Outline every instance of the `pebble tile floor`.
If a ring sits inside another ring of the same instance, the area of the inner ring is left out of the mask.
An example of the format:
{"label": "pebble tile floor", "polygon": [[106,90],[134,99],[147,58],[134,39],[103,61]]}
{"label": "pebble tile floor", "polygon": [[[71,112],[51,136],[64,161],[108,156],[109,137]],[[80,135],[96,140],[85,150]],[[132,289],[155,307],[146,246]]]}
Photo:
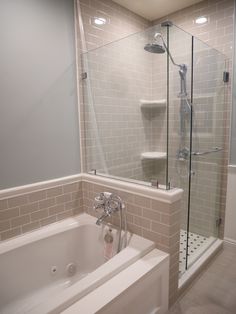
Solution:
{"label": "pebble tile floor", "polygon": [[214,259],[194,282],[172,307],[166,314],[236,314],[236,245],[224,244],[224,248]]}
{"label": "pebble tile floor", "polygon": [[[211,237],[205,237],[195,233],[189,232],[189,236],[188,265],[190,266],[210,247],[213,242],[214,242],[215,238]],[[180,234],[180,245],[179,266],[179,275],[181,275],[185,272],[186,264],[186,251],[187,231],[181,229]]]}

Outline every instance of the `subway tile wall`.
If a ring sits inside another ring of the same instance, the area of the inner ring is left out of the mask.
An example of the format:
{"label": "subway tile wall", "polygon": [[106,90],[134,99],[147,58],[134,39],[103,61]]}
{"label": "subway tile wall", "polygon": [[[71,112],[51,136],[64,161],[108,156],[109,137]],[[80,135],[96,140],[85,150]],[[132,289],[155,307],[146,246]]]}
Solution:
{"label": "subway tile wall", "polygon": [[[125,203],[127,216],[127,226],[129,231],[149,239],[155,242],[157,248],[162,250],[170,254],[170,302],[173,303],[176,299],[178,295],[178,270],[180,218],[180,201],[176,201],[172,203],[158,200],[154,198],[149,198],[139,194],[129,192],[125,192],[121,189],[113,189],[103,185],[91,183],[92,176],[90,182],[86,182],[86,180],[60,185],[53,187],[2,199],[0,199],[0,242],[43,227],[50,224],[84,212],[84,211],[94,216],[99,216],[93,209],[94,198],[101,192],[106,191],[114,193],[120,196]],[[110,222],[119,225],[119,215],[110,218]]]}
{"label": "subway tile wall", "polygon": [[[148,27],[151,23],[118,5],[110,1],[81,1],[80,6],[84,24],[86,48],[90,51],[82,56],[84,63],[88,68],[89,79],[81,83],[81,94],[83,94],[81,110],[82,123],[84,127],[82,143],[83,147],[85,170],[97,169],[100,173],[107,173],[118,176],[141,180],[149,180],[153,173],[153,162],[141,160],[141,152],[151,151],[152,131],[151,121],[153,116],[151,112],[142,113],[140,107],[140,99],[151,99],[152,56],[144,51],[143,47],[148,41],[147,34],[134,35],[119,42],[120,38],[142,31]],[[99,27],[93,24],[93,16],[105,17],[108,23]],[[96,35],[103,41],[92,40]],[[78,31],[80,37],[84,35]],[[102,47],[98,49],[92,49]]]}
{"label": "subway tile wall", "polygon": [[[166,110],[154,109],[148,111],[138,110],[139,98],[166,99],[166,55],[154,55],[143,52],[143,43],[149,42],[157,29],[149,32],[142,36],[134,36],[89,53],[88,60],[91,71],[90,89],[85,85],[84,95],[92,94],[92,100],[84,98],[83,107],[84,138],[83,143],[86,165],[86,169],[98,169],[99,171],[122,177],[148,181],[155,179],[165,184],[166,166],[165,160],[156,161],[140,160],[140,154],[144,151],[166,151]],[[224,214],[228,157],[229,117],[231,98],[231,83],[222,86],[222,72],[224,68],[221,56],[196,39],[194,45],[194,131],[197,136],[193,138],[195,151],[203,151],[215,146],[224,148],[224,152],[202,158],[195,158],[193,162],[194,175],[192,182],[190,226],[192,231],[207,236],[211,235],[218,236],[216,221],[220,216],[224,221]],[[153,22],[153,26],[169,18],[178,26],[202,40],[212,47],[227,55],[230,69],[232,65],[233,18],[234,0],[221,0],[217,1],[207,0]],[[96,48],[130,34],[134,31],[141,31],[152,24],[110,1],[90,2],[82,2],[82,16],[85,21],[85,37],[88,49]],[[179,130],[180,126],[179,115],[179,78],[177,68],[170,66],[170,146],[169,175],[172,186],[182,187],[185,192],[182,208],[182,228],[186,230],[187,214],[188,190],[187,170],[189,166],[188,162],[176,162],[176,156],[180,141]],[[170,31],[170,46],[176,62],[188,64],[188,90],[190,96],[191,52],[191,36],[174,26]],[[117,19],[122,21],[115,29],[111,26],[112,34],[108,39],[105,33],[109,31],[109,24],[98,29],[90,23],[93,16],[100,13],[99,8],[106,9],[108,22],[116,24]],[[195,22],[196,16],[206,15],[209,19],[207,24],[198,26]],[[185,147],[189,147],[189,123],[186,127]],[[122,28],[128,23],[123,20],[132,15],[126,31]],[[224,222],[220,228],[220,236],[223,236]],[[224,87],[226,91],[226,98],[221,97]],[[93,40],[93,36],[100,37],[101,41]],[[129,88],[137,93],[126,93]],[[135,77],[139,77],[139,84],[135,83]],[[165,31],[162,27],[162,32],[165,38]]]}
{"label": "subway tile wall", "polygon": [[[149,239],[155,242],[157,248],[170,254],[170,278],[169,282],[170,288],[170,292],[169,299],[171,304],[177,299],[178,295],[179,262],[180,215],[180,200],[172,203],[168,203],[134,193],[125,192],[122,190],[109,188],[100,184],[96,184],[89,182],[83,182],[83,190],[84,210],[89,214],[98,217],[99,214],[94,211],[93,208],[94,198],[101,192],[105,191],[117,194],[121,197],[125,204],[127,219],[127,227],[129,231]],[[116,217],[111,217],[110,222],[116,225],[119,225],[119,217],[117,213]]]}
{"label": "subway tile wall", "polygon": [[76,182],[74,183],[66,184],[51,188],[3,199],[0,199],[0,241],[8,239],[44,226],[61,220],[80,213],[83,211],[82,188],[82,182]]}

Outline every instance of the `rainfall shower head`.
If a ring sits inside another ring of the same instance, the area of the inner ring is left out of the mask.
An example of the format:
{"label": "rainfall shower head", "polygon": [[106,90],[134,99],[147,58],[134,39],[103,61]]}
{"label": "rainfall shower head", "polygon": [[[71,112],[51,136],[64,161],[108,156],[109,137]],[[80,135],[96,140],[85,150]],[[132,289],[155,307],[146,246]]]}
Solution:
{"label": "rainfall shower head", "polygon": [[156,43],[149,43],[145,45],[144,49],[149,52],[152,53],[156,53],[160,54],[165,53],[165,48],[163,46]]}
{"label": "rainfall shower head", "polygon": [[[152,53],[156,53],[160,54],[165,53],[166,49],[165,48],[165,44],[161,34],[160,33],[157,33],[154,35],[154,39],[152,43],[149,43],[144,46],[144,49],[149,52]],[[158,44],[158,39],[161,39],[163,44],[164,45]]]}
{"label": "rainfall shower head", "polygon": [[166,52],[167,52],[168,55],[173,65],[179,67],[179,73],[181,80],[181,91],[179,95],[181,97],[185,97],[187,96],[186,85],[186,79],[187,65],[185,64],[177,64],[174,60],[167,46],[161,33],[155,33],[152,43],[149,43],[144,46],[144,50],[151,53],[162,54]]}
{"label": "rainfall shower head", "polygon": [[[161,33],[155,33],[154,38],[152,43],[149,43],[144,46],[144,50],[145,50],[151,53],[156,53],[160,54],[167,52],[170,58],[172,63],[176,66],[180,67],[181,69],[182,65],[175,63],[175,62],[167,46]],[[161,43],[161,44],[159,43],[160,41]]]}

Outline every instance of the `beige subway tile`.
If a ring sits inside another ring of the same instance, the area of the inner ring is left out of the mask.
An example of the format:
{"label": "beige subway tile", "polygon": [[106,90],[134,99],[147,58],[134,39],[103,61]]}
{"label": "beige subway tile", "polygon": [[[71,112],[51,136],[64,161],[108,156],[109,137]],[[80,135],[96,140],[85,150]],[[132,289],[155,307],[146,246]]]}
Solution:
{"label": "beige subway tile", "polygon": [[44,190],[35,192],[29,194],[29,198],[30,202],[33,202],[31,203],[45,199],[47,197],[46,190]]}
{"label": "beige subway tile", "polygon": [[166,214],[170,213],[170,204],[166,203],[156,200],[151,200],[151,207],[152,209],[157,211],[159,212],[166,213]]}
{"label": "beige subway tile", "polygon": [[150,208],[151,202],[149,198],[141,196],[135,196],[134,199],[134,204],[139,206],[142,207]]}
{"label": "beige subway tile", "polygon": [[0,221],[3,220],[11,219],[11,218],[19,216],[19,207],[15,207],[17,208],[11,208],[1,211],[0,212]]}
{"label": "beige subway tile", "polygon": [[23,215],[31,213],[38,210],[39,208],[39,203],[37,202],[33,203],[31,203],[24,205],[20,207],[20,215]]}
{"label": "beige subway tile", "polygon": [[84,191],[88,191],[93,189],[93,185],[91,183],[85,182],[83,180],[82,184],[82,188]]}
{"label": "beige subway tile", "polygon": [[73,211],[72,210],[68,210],[68,211],[61,213],[57,215],[57,220],[62,220],[70,217],[73,216]]}
{"label": "beige subway tile", "polygon": [[160,222],[164,224],[169,225],[171,224],[171,215],[162,213],[160,216]]}
{"label": "beige subway tile", "polygon": [[40,228],[40,226],[39,222],[33,222],[22,226],[22,232],[24,233],[35,230],[36,229]]}
{"label": "beige subway tile", "polygon": [[41,226],[45,226],[55,222],[57,221],[56,216],[55,214],[55,216],[51,216],[40,220],[40,224]]}
{"label": "beige subway tile", "polygon": [[78,189],[78,182],[74,182],[76,183],[67,184],[63,186],[63,192],[64,194],[72,192],[76,192]]}
{"label": "beige subway tile", "polygon": [[54,206],[53,206],[49,208],[49,214],[50,216],[55,215],[61,212],[64,212],[65,211],[65,207],[64,204],[59,204]]}
{"label": "beige subway tile", "polygon": [[161,235],[151,231],[144,229],[143,230],[143,234],[142,232],[143,237],[148,239],[156,243],[161,243]]}
{"label": "beige subway tile", "polygon": [[58,186],[58,187],[51,188],[47,190],[46,189],[47,197],[48,198],[50,198],[58,196],[62,194],[63,194],[63,188],[62,186]]}
{"label": "beige subway tile", "polygon": [[180,228],[180,224],[178,223],[171,225],[169,231],[170,229],[170,234],[172,235],[173,234],[177,234],[175,233],[179,232]]}
{"label": "beige subway tile", "polygon": [[179,242],[180,238],[180,236],[179,232],[179,231],[175,233],[177,234],[171,234],[169,243],[170,247],[174,246],[175,244]]}
{"label": "beige subway tile", "polygon": [[0,200],[0,210],[4,210],[7,209],[8,206],[7,199],[3,199],[5,200]]}
{"label": "beige subway tile", "polygon": [[158,212],[157,211],[144,208],[143,209],[143,217],[148,218],[148,219],[160,222],[161,220],[161,214]]}
{"label": "beige subway tile", "polygon": [[126,206],[127,212],[138,216],[142,216],[142,208],[137,206],[138,205],[135,205],[127,203]]}
{"label": "beige subway tile", "polygon": [[0,232],[10,229],[10,220],[3,220],[5,221],[0,221]]}
{"label": "beige subway tile", "polygon": [[179,223],[180,223],[181,216],[181,212],[179,211],[174,211],[176,212],[171,213],[173,214],[167,215],[163,213],[161,215],[161,222],[165,224],[173,225]]}
{"label": "beige subway tile", "polygon": [[133,223],[133,218],[134,216],[132,214],[126,213],[126,218],[127,222],[132,223]]}
{"label": "beige subway tile", "polygon": [[72,200],[74,201],[67,202],[65,205],[65,209],[68,210],[78,208],[81,204],[80,200]]}
{"label": "beige subway tile", "polygon": [[181,201],[176,201],[178,202],[173,202],[175,203],[171,204],[171,210],[170,214],[172,214],[176,212],[180,212],[181,208]]}
{"label": "beige subway tile", "polygon": [[44,210],[40,210],[35,212],[30,215],[31,217],[31,219],[32,223],[34,221],[40,220],[47,217],[48,215],[48,209],[42,209]]}
{"label": "beige subway tile", "polygon": [[141,236],[142,234],[142,228],[139,226],[133,225],[135,224],[128,223],[127,226],[128,231],[132,233],[134,233]]}
{"label": "beige subway tile", "polygon": [[20,227],[15,228],[1,233],[1,239],[2,241],[5,240],[12,238],[21,234],[21,230]]}
{"label": "beige subway tile", "polygon": [[57,200],[53,197],[54,198],[50,198],[40,201],[39,202],[39,209],[44,209],[52,206],[55,205],[56,201]]}
{"label": "beige subway tile", "polygon": [[71,199],[73,200],[78,199],[82,199],[83,195],[82,191],[80,190],[81,191],[72,192],[71,195]]}
{"label": "beige subway tile", "polygon": [[168,225],[166,225],[152,221],[151,230],[160,234],[162,234],[168,236],[169,236],[170,232],[170,229]]}
{"label": "beige subway tile", "polygon": [[161,243],[159,243],[155,242],[155,246],[157,249],[169,254],[169,248]]}
{"label": "beige subway tile", "polygon": [[79,207],[79,208],[72,209],[73,216],[74,215],[78,215],[84,212],[84,211],[83,207]]}
{"label": "beige subway tile", "polygon": [[133,224],[137,225],[146,229],[150,229],[151,225],[151,221],[142,217],[134,216],[133,217]]}
{"label": "beige subway tile", "polygon": [[30,216],[28,215],[23,215],[25,216],[20,216],[16,218],[14,218],[11,220],[11,224],[12,228],[20,226],[26,224],[30,222]]}
{"label": "beige subway tile", "polygon": [[130,204],[134,203],[134,195],[131,193],[126,192],[122,191],[118,191],[117,193],[121,198],[123,202],[128,203],[132,203]]}
{"label": "beige subway tile", "polygon": [[8,199],[8,207],[10,208],[20,206],[25,204],[28,203],[28,196],[26,195],[22,195],[20,196],[19,196],[11,198]]}
{"label": "beige subway tile", "polygon": [[57,196],[56,199],[56,204],[60,204],[65,203],[71,201],[71,195],[69,192],[68,194],[64,194],[60,196]]}

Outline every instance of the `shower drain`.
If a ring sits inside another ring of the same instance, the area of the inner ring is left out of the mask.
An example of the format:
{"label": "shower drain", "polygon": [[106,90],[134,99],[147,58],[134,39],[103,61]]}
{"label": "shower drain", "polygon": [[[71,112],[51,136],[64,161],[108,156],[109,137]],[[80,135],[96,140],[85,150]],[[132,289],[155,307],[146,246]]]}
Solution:
{"label": "shower drain", "polygon": [[66,272],[68,276],[73,276],[76,272],[77,269],[75,264],[73,263],[69,263],[66,267]]}

